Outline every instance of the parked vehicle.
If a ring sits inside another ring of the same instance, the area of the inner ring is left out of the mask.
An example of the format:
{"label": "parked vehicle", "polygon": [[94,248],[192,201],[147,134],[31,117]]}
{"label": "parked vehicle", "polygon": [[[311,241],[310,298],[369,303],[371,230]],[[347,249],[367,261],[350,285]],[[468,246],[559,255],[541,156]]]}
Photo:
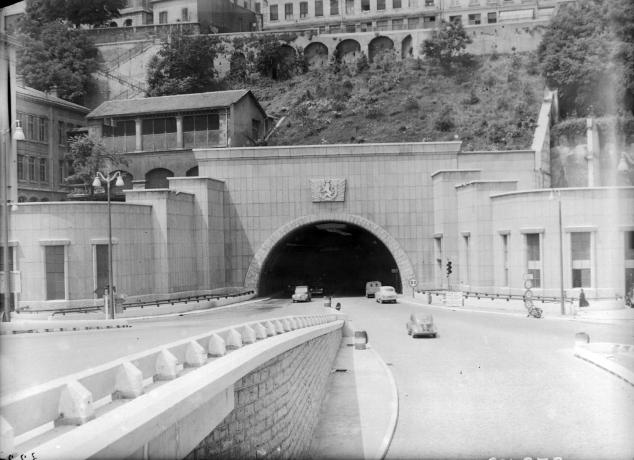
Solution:
{"label": "parked vehicle", "polygon": [[437,335],[437,331],[433,321],[432,315],[420,313],[411,313],[409,320],[406,324],[408,335],[415,337],[431,337],[435,338]]}
{"label": "parked vehicle", "polygon": [[308,286],[305,285],[295,286],[295,290],[292,296],[292,300],[295,304],[295,302],[310,302],[312,299],[311,293]]}
{"label": "parked vehicle", "polygon": [[311,295],[316,297],[325,295],[324,294],[324,289],[323,287],[319,285],[317,285],[310,287],[310,289]]}
{"label": "parked vehicle", "polygon": [[376,292],[374,296],[376,301],[380,303],[390,302],[395,304],[397,301],[397,294],[393,286],[381,286]]}
{"label": "parked vehicle", "polygon": [[376,293],[381,286],[381,282],[379,281],[370,281],[366,283],[365,294],[367,298],[371,298],[375,296]]}

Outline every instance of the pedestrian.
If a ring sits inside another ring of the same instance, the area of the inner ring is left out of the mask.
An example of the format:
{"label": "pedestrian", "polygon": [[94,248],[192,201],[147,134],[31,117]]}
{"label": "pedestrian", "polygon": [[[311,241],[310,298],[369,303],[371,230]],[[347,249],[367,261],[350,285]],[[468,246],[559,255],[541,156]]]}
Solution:
{"label": "pedestrian", "polygon": [[587,302],[586,297],[583,288],[581,288],[579,295],[579,307],[588,307],[589,305],[588,300]]}

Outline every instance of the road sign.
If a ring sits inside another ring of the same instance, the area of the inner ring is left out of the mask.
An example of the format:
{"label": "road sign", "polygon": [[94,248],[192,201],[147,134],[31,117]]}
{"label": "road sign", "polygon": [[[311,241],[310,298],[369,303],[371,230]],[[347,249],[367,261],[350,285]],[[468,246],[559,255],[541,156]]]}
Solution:
{"label": "road sign", "polygon": [[409,280],[409,285],[412,287],[416,287],[417,285],[417,280],[412,278],[412,279]]}
{"label": "road sign", "polygon": [[529,290],[533,287],[533,283],[531,279],[527,279],[524,281],[524,285],[525,289]]}

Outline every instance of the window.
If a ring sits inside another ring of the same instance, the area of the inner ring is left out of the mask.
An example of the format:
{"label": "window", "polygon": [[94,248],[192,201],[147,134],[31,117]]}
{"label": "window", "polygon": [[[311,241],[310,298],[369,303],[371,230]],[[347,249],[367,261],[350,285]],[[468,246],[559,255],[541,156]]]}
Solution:
{"label": "window", "polygon": [[108,285],[109,280],[108,271],[108,244],[96,244],[95,249],[95,282],[96,288],[95,292],[96,296],[100,298],[103,297],[105,289]]}
{"label": "window", "polygon": [[47,160],[44,158],[40,158],[39,161],[39,181],[44,183],[48,182],[47,165]]}
{"label": "window", "polygon": [[63,121],[59,121],[57,130],[58,142],[59,145],[65,145],[67,141],[65,130],[65,126]]}
{"label": "window", "polygon": [[221,140],[220,137],[219,114],[215,113],[204,114],[185,116],[183,120],[183,131],[184,141],[183,143],[185,148],[210,146],[219,145]]}
{"label": "window", "polygon": [[346,24],[345,27],[345,31],[349,33],[353,33],[356,32],[356,28],[355,24]]}
{"label": "window", "polygon": [[260,2],[256,2],[255,5],[255,12],[259,14],[261,13],[261,6]]}
{"label": "window", "polygon": [[260,128],[261,124],[260,120],[254,119],[252,119],[252,139],[255,141],[259,139],[260,135]]}
{"label": "window", "polygon": [[418,29],[419,25],[419,18],[408,18],[408,29]]}
{"label": "window", "polygon": [[491,12],[487,13],[487,22],[490,24],[496,23],[497,21],[497,13],[495,12]]}
{"label": "window", "polygon": [[395,30],[399,30],[403,29],[403,19],[393,19],[392,22],[392,29]]}
{"label": "window", "polygon": [[478,14],[469,14],[468,17],[468,24],[471,25],[477,25],[481,24],[481,14],[477,13]]}
{"label": "window", "polygon": [[166,24],[168,19],[167,16],[167,11],[161,11],[163,12],[159,12],[159,24]]}
{"label": "window", "polygon": [[533,233],[531,234],[526,234],[527,273],[533,276],[532,277],[533,287],[537,288],[541,288],[541,261],[540,238],[540,233]]}
{"label": "window", "polygon": [[435,0],[425,0],[425,6],[427,7],[431,7],[435,6]]}
{"label": "window", "polygon": [[345,8],[346,14],[354,14],[354,0],[345,0]]}
{"label": "window", "polygon": [[31,140],[35,138],[34,131],[34,119],[33,115],[27,115],[26,131],[25,135],[26,139]]}
{"label": "window", "polygon": [[306,18],[308,14],[308,3],[306,2],[300,2],[300,18]]}
{"label": "window", "polygon": [[124,22],[124,26],[127,27],[131,27],[133,23],[132,19],[126,19]]}
{"label": "window", "polygon": [[278,19],[278,6],[276,5],[272,5],[271,4],[269,13],[270,15],[270,21],[277,21]]}
{"label": "window", "polygon": [[337,15],[339,14],[338,3],[339,0],[330,0],[330,15]]}
{"label": "window", "polygon": [[35,158],[33,157],[28,157],[28,180],[30,181],[34,181],[36,180],[35,167]]}
{"label": "window", "polygon": [[370,11],[370,0],[361,0],[361,11]]}
{"label": "window", "polygon": [[329,28],[329,32],[332,33],[338,33],[342,30],[341,29],[339,25],[330,25]]}
{"label": "window", "polygon": [[426,28],[430,28],[434,27],[436,21],[436,17],[434,16],[425,16],[423,19],[423,27]]}
{"label": "window", "polygon": [[572,288],[590,287],[592,285],[591,280],[591,232],[573,232],[570,236],[571,248],[572,270]]}
{"label": "window", "polygon": [[104,144],[106,148],[114,152],[133,152],[136,148],[136,125],[134,120],[128,119],[129,120],[122,119],[118,120],[112,120],[107,124],[104,122],[102,133]]}
{"label": "window", "polygon": [[[175,148],[176,146],[176,117],[163,117],[161,118],[144,119],[142,123],[143,149],[146,150],[161,150]],[[134,121],[132,121],[132,125],[134,125]]]}
{"label": "window", "polygon": [[393,0],[393,1],[392,5],[393,9],[400,9],[401,7],[401,0]]}
{"label": "window", "polygon": [[386,20],[378,20],[377,23],[377,30],[383,31],[387,30],[388,26],[388,21]]}
{"label": "window", "polygon": [[189,22],[189,15],[188,8],[182,8],[181,11],[181,21],[185,22]]}
{"label": "window", "polygon": [[24,161],[25,159],[24,155],[17,154],[17,176],[18,180],[26,180],[24,165]]}
{"label": "window", "polygon": [[462,19],[460,15],[457,15],[453,16],[449,16],[449,22],[456,24],[461,23],[462,21]]}
{"label": "window", "polygon": [[38,123],[37,123],[39,131],[38,136],[38,140],[42,142],[48,142],[48,119],[46,118],[40,118]]}
{"label": "window", "polygon": [[316,0],[315,3],[315,15],[316,17],[320,17],[323,16],[323,0]]}
{"label": "window", "polygon": [[385,0],[377,0],[377,10],[385,10],[386,6],[386,4]]}
{"label": "window", "polygon": [[291,3],[286,3],[284,7],[285,7],[285,20],[292,20],[293,18],[293,4]]}
{"label": "window", "polygon": [[45,246],[45,262],[46,284],[46,300],[54,300],[65,299],[65,247],[62,245],[53,245],[49,246]]}

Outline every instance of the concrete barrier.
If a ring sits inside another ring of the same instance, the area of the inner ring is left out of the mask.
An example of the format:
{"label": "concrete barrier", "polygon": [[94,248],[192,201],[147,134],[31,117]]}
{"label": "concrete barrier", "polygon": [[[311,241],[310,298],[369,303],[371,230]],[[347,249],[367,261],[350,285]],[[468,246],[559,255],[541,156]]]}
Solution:
{"label": "concrete barrier", "polygon": [[[275,318],[269,322],[279,324],[275,334],[261,340],[256,333],[256,343],[245,343],[231,351],[227,344],[236,342],[236,334],[247,334],[250,341],[254,336],[253,331],[269,331],[266,325],[269,321],[254,321],[202,334],[119,359],[100,366],[3,397],[0,401],[2,416],[3,455],[14,454],[40,458],[122,458],[145,452],[171,452],[169,458],[179,458],[186,455],[233,409],[233,383],[264,363],[293,348],[343,327],[343,321],[336,315]],[[58,427],[62,420],[73,425],[60,431]],[[291,323],[298,325],[304,323],[305,327],[290,330]],[[202,362],[200,347],[204,350],[206,363]],[[4,451],[5,446],[12,446],[11,452]],[[282,324],[290,326],[286,332]],[[139,381],[143,382],[143,388],[139,388]]]}

